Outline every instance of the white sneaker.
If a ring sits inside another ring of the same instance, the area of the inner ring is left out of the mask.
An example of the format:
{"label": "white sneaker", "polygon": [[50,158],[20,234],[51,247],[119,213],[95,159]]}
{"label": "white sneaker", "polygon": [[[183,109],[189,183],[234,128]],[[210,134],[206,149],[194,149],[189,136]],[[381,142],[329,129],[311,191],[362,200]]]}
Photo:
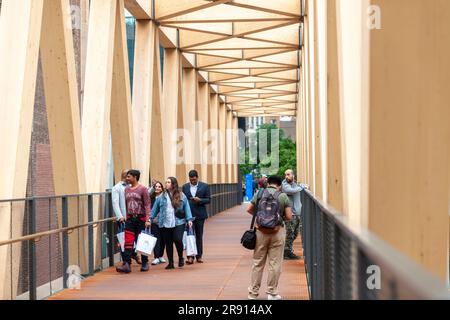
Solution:
{"label": "white sneaker", "polygon": [[248,296],[248,300],[257,300],[258,297],[259,296],[252,293],[249,293]]}
{"label": "white sneaker", "polygon": [[160,259],[159,257],[159,262],[162,263],[166,263],[167,262],[162,256]]}
{"label": "white sneaker", "polygon": [[161,263],[160,261],[161,260],[157,258],[153,260],[152,265],[157,265]]}
{"label": "white sneaker", "polygon": [[268,296],[268,300],[282,300],[282,297],[281,296],[277,294],[278,295],[273,295],[269,294]]}

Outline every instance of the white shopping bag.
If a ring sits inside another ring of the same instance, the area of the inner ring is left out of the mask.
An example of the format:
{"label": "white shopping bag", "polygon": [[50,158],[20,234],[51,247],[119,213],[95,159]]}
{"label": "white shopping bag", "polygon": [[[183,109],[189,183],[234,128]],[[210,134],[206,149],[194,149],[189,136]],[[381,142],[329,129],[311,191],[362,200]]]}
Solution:
{"label": "white shopping bag", "polygon": [[187,246],[187,231],[184,231],[183,236],[183,240],[182,238],[183,244],[183,250],[186,250]]}
{"label": "white shopping bag", "polygon": [[120,244],[121,252],[124,252],[125,250],[125,239],[124,224],[119,224],[118,232],[116,236],[119,244]]}
{"label": "white shopping bag", "polygon": [[198,255],[197,254],[196,237],[192,229],[193,228],[190,228],[187,233],[186,243],[187,241],[186,249],[186,253],[188,257],[194,256]]}
{"label": "white shopping bag", "polygon": [[147,256],[151,256],[157,241],[157,238],[152,235],[147,231],[143,231],[139,236],[136,245],[136,252],[141,254],[142,255]]}

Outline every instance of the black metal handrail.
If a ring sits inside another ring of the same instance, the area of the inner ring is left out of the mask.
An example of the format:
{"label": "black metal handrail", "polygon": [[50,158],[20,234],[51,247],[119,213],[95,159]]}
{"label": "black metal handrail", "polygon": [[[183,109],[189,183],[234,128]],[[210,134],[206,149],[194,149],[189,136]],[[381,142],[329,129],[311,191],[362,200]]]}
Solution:
{"label": "black metal handrail", "polygon": [[[33,300],[50,296],[57,292],[52,289],[52,283],[58,279],[62,279],[62,289],[67,288],[68,268],[74,255],[78,255],[78,263],[81,255],[87,255],[81,260],[86,260],[85,267],[81,270],[83,278],[103,269],[103,260],[107,259],[107,266],[112,267],[115,262],[115,256],[119,251],[115,237],[117,225],[112,208],[111,190],[104,192],[73,195],[28,197],[19,199],[0,200],[0,205],[9,207],[11,233],[9,239],[0,241],[0,248],[7,247],[9,251],[9,260],[11,276],[10,286],[11,300],[24,295],[29,299]],[[211,202],[207,207],[208,215],[211,216],[242,203],[242,191],[238,184],[210,184],[211,194]],[[21,257],[15,269],[21,269],[17,286],[14,290],[13,259],[17,254]],[[44,294],[38,294],[38,285],[43,282],[49,283],[49,292]],[[49,258],[48,269],[42,268],[42,254]],[[13,237],[12,229],[22,230],[19,236]],[[79,252],[74,252],[70,245],[71,240],[76,242],[75,248]],[[48,219],[48,225],[44,226],[42,221]],[[97,243],[97,256],[93,247]],[[48,250],[44,245],[48,240]],[[52,261],[56,254],[57,262]],[[70,235],[77,230],[78,234]],[[16,216],[22,214],[23,219]],[[41,230],[37,233],[38,225]],[[87,229],[87,233],[80,234]]]}
{"label": "black metal handrail", "polygon": [[438,278],[389,245],[367,229],[352,225],[346,216],[319,200],[309,190],[303,190],[302,195],[302,220],[303,230],[302,235],[308,284],[311,300],[372,300],[381,299],[385,300],[414,299],[449,299],[450,297],[446,284]]}

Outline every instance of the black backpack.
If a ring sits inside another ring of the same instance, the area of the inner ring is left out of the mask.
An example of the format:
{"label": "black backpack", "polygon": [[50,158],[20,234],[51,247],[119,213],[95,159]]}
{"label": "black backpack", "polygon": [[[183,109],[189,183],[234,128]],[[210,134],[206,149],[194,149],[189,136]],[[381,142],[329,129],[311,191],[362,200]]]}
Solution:
{"label": "black backpack", "polygon": [[264,189],[262,197],[257,208],[256,221],[258,226],[268,231],[278,231],[277,229],[282,223],[282,219],[280,211],[280,204],[278,200],[281,193],[280,191],[277,191],[273,194],[266,189]]}

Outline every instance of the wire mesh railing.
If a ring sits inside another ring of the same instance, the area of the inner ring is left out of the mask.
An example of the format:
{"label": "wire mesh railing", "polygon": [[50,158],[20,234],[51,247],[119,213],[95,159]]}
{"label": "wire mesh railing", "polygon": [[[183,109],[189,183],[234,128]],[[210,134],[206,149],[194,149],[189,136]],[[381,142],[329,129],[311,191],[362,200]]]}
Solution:
{"label": "wire mesh railing", "polygon": [[[0,200],[0,212],[3,222],[7,222],[9,226],[9,235],[0,242],[0,260],[6,276],[3,285],[4,299],[19,300],[29,300],[44,299],[62,290],[71,287],[71,280],[74,276],[82,279],[104,269],[112,266],[120,260],[119,248],[115,236],[117,232],[116,220],[112,208],[111,191],[100,193],[27,198],[8,200]],[[240,204],[242,200],[241,191],[238,184],[211,184],[211,202],[207,207],[209,217],[218,213]]]}
{"label": "wire mesh railing", "polygon": [[302,234],[308,285],[311,300],[362,300],[445,299],[449,299],[450,295],[444,282],[419,266],[401,253],[364,228],[356,228],[351,225],[345,216],[325,204],[318,199],[308,190],[303,190],[302,195],[302,220],[303,230]]}

